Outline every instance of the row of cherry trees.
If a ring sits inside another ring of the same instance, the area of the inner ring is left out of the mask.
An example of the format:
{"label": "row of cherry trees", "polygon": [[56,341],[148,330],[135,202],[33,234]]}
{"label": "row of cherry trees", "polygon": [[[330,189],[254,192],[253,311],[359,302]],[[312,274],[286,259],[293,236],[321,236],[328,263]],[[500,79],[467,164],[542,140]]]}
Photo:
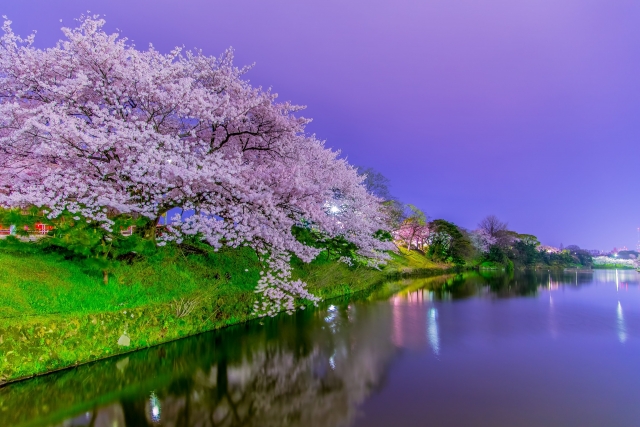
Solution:
{"label": "row of cherry trees", "polygon": [[501,221],[494,215],[490,215],[482,219],[475,230],[466,230],[440,218],[429,222],[426,215],[419,209],[412,205],[407,205],[400,219],[395,225],[393,234],[396,244],[411,249],[420,250],[435,260],[450,262],[461,265],[471,262],[491,261],[511,265],[515,262],[520,265],[529,266],[544,261],[540,255],[540,244],[535,236],[515,232],[508,229],[507,223]]}
{"label": "row of cherry trees", "polygon": [[[100,226],[106,242],[119,236],[117,217],[144,218],[139,233],[160,245],[197,235],[214,247],[250,245],[262,258],[266,267],[257,288],[261,299],[255,310],[268,315],[284,309],[293,310],[298,297],[316,301],[302,282],[291,280],[289,260],[293,254],[309,263],[319,252],[319,247],[301,242],[291,231],[296,225],[311,228],[327,240],[340,238],[357,246],[357,256],[373,265],[384,261],[390,245],[375,237],[377,231],[386,228],[385,213],[380,207],[380,199],[367,192],[356,169],[304,130],[308,120],[295,115],[302,107],[278,102],[272,92],[251,86],[243,77],[247,69],[234,67],[232,50],[217,58],[178,48],[165,55],[152,48],[139,50],[117,34],[107,34],[103,29],[105,22],[97,16],[80,18],[78,28],[63,28],[65,39],[50,49],[36,49],[33,35],[22,39],[11,30],[11,22],[5,19],[0,46],[0,206],[7,208],[34,206],[44,208],[48,219],[67,218]],[[176,218],[161,236],[156,236],[156,225],[161,215],[176,207],[196,212],[186,219]]]}

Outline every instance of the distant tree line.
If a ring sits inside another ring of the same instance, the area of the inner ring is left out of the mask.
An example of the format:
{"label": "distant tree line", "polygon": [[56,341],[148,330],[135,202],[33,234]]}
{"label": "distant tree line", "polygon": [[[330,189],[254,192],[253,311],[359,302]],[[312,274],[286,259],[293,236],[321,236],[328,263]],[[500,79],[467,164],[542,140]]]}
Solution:
{"label": "distant tree line", "polygon": [[507,224],[494,215],[489,215],[482,219],[475,230],[469,230],[443,219],[430,220],[424,212],[413,204],[404,204],[390,194],[388,186],[389,180],[378,172],[371,168],[359,168],[359,173],[366,175],[364,182],[368,190],[374,195],[384,200],[384,205],[388,212],[389,229],[393,230],[393,236],[396,246],[420,252],[435,261],[452,263],[459,266],[481,266],[487,268],[504,268],[508,269],[542,267],[590,267],[594,264],[590,252],[572,244],[557,252],[542,246],[536,236],[529,234],[522,234],[509,229]]}

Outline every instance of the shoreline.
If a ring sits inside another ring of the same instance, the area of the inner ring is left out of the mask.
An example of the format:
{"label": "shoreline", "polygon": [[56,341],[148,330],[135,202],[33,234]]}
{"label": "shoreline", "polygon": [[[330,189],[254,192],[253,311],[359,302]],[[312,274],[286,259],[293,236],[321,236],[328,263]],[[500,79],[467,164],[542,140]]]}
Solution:
{"label": "shoreline", "polygon": [[[112,311],[100,311],[80,313],[57,313],[9,316],[0,320],[0,388],[19,382],[141,350],[196,335],[243,323],[260,317],[250,311],[256,294],[250,289],[233,289],[222,296],[213,294],[198,297],[198,306],[186,315],[176,314],[175,301],[144,305]],[[298,269],[297,276],[309,282],[309,291],[321,297],[323,301],[356,294],[368,290],[384,282],[405,277],[430,277],[449,273],[456,270],[445,266],[431,267],[409,267],[396,264],[383,270],[362,267],[348,268],[332,264],[317,266],[307,264]],[[400,254],[399,261],[409,265],[411,255]]]}
{"label": "shoreline", "polygon": [[[0,275],[11,276],[19,271],[8,261],[17,261],[23,281],[38,284],[41,300],[48,304],[44,309],[56,311],[42,312],[11,309],[11,303],[5,303],[7,316],[0,318],[0,387],[87,364],[250,321],[260,317],[252,312],[255,296],[250,277],[258,275],[254,261],[240,250],[206,255],[167,252],[158,260],[150,260],[131,266],[122,265],[109,285],[99,285],[100,277],[91,278],[90,273],[84,272],[82,277],[71,275],[67,282],[60,282],[60,277],[77,267],[74,263],[42,253],[11,253],[0,251],[5,263],[0,262]],[[326,301],[367,291],[383,283],[404,278],[432,277],[468,270],[495,272],[478,266],[465,268],[433,263],[417,252],[400,250],[382,270],[365,267],[350,267],[328,259],[319,259],[309,264],[294,260],[294,278],[306,281],[310,292]],[[100,292],[119,298],[107,304],[103,294],[97,308],[86,308],[83,304]],[[33,271],[26,268],[48,259],[56,264],[48,276],[39,275],[41,266]],[[74,297],[75,307],[46,299],[51,291],[54,299]],[[13,282],[5,285],[5,291],[25,287],[24,283],[14,278]],[[184,304],[194,302],[194,307],[186,311]],[[148,297],[135,299],[143,291]],[[127,305],[117,303],[124,298]],[[223,279],[230,272],[231,279]],[[144,280],[137,285],[134,280]],[[33,290],[25,288],[32,296]]]}

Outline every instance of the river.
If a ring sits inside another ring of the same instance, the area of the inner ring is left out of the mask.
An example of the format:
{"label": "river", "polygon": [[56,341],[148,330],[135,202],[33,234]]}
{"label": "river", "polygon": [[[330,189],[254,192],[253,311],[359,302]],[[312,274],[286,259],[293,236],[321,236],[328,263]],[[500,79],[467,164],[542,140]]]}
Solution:
{"label": "river", "polygon": [[387,283],[356,297],[324,302],[319,308],[227,328],[0,388],[0,426],[87,426],[104,427],[163,426],[298,426],[303,427],[376,426],[546,426],[640,426],[640,275],[632,270],[597,270],[593,272],[525,272],[509,275],[494,273],[474,273]]}

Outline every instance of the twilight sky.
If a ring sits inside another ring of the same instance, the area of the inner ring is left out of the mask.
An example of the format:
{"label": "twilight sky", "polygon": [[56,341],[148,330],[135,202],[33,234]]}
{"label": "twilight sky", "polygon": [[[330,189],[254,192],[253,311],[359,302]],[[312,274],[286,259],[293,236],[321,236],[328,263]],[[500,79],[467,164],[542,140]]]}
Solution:
{"label": "twilight sky", "polygon": [[518,232],[536,234],[545,245],[574,244],[591,249],[636,248],[640,223],[639,175],[636,170],[640,155],[640,3],[634,0],[385,0],[126,0],[15,0],[0,3],[0,15],[9,15],[15,31],[23,36],[37,29],[36,46],[51,47],[61,37],[60,26],[76,26],[74,19],[87,11],[106,15],[108,32],[118,29],[141,49],[151,43],[163,53],[178,45],[201,48],[206,54],[217,55],[231,45],[236,51],[236,65],[257,64],[247,77],[256,85],[271,86],[282,99],[309,106],[303,115],[315,119],[308,129],[347,157],[352,164],[374,167],[390,179],[392,194],[425,210],[431,219],[444,218],[471,229],[487,214],[496,214]]}

